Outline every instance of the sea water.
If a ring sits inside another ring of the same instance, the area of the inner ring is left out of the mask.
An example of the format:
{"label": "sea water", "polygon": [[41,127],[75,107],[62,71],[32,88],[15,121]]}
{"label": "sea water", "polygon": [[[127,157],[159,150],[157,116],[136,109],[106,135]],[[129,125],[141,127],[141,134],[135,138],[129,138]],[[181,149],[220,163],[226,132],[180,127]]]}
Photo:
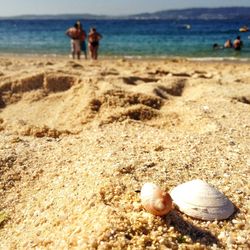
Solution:
{"label": "sea water", "polygon": [[[122,20],[81,20],[84,27],[87,33],[90,27],[94,26],[102,34],[103,38],[100,43],[100,56],[123,57],[181,57],[204,58],[250,58],[250,32],[240,33],[239,28],[245,25],[249,25],[250,20],[246,21],[242,20],[218,20],[208,21],[204,20],[200,21],[194,20]],[[66,29],[74,24],[75,20],[0,20],[0,53],[28,54],[57,55],[67,55],[70,51],[70,46],[69,39],[65,34]],[[222,46],[227,39],[235,39],[237,35],[240,35],[244,43],[243,49],[239,52],[232,49],[223,49],[213,50],[212,45],[216,43]]]}

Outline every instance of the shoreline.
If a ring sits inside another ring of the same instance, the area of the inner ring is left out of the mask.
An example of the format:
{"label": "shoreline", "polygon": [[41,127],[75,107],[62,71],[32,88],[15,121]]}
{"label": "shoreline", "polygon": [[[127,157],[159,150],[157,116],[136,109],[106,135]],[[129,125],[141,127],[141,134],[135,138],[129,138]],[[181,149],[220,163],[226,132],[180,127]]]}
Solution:
{"label": "shoreline", "polygon": [[[225,62],[248,63],[250,62],[250,58],[246,58],[226,57],[202,57],[170,56],[151,56],[147,55],[143,56],[122,56],[116,55],[112,56],[100,55],[97,61],[114,60],[125,60],[146,61],[150,60],[157,61],[171,61],[175,60],[195,62],[195,61],[202,62]],[[0,58],[20,58],[20,59],[24,58],[37,59],[64,59],[73,60],[70,54],[46,54],[20,53],[0,53]],[[94,61],[90,59],[84,59],[82,54],[82,56],[79,62],[88,61]],[[77,61],[77,59],[74,60]]]}

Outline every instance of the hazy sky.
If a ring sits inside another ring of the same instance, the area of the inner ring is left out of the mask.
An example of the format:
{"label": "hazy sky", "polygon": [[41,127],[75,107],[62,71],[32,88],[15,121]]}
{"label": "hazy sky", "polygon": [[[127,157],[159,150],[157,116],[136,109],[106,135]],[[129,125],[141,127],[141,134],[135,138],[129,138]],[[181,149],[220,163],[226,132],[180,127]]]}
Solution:
{"label": "hazy sky", "polygon": [[196,7],[210,7],[233,6],[246,6],[250,7],[250,0],[177,0],[0,0],[0,16],[8,16],[24,14],[51,14],[74,13],[107,14],[111,15],[128,14],[132,14],[144,12],[152,12],[160,10],[185,8]]}

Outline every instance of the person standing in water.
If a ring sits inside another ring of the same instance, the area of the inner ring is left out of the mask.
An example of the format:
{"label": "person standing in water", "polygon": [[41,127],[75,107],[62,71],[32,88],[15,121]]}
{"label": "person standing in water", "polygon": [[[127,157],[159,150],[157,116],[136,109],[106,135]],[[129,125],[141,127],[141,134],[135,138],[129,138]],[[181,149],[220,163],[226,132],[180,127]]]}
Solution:
{"label": "person standing in water", "polygon": [[241,40],[240,36],[236,36],[238,37],[234,40],[233,45],[234,49],[240,51],[243,46],[243,42]]}
{"label": "person standing in water", "polygon": [[102,37],[102,35],[97,32],[96,29],[97,28],[91,28],[89,33],[88,36],[88,48],[89,46],[90,55],[93,60],[97,60],[98,56],[98,54],[99,42]]}
{"label": "person standing in water", "polygon": [[76,55],[79,60],[80,58],[81,53],[80,40],[80,30],[77,23],[76,22],[74,26],[69,28],[65,33],[67,36],[71,38],[71,48],[72,58],[75,59]]}
{"label": "person standing in water", "polygon": [[77,21],[77,24],[80,31],[80,46],[81,50],[84,54],[85,55],[85,59],[87,59],[87,50],[86,43],[85,41],[87,36],[85,30],[84,30],[82,25],[80,21]]}
{"label": "person standing in water", "polygon": [[230,39],[226,40],[226,42],[224,44],[224,48],[232,48],[233,46],[233,45]]}

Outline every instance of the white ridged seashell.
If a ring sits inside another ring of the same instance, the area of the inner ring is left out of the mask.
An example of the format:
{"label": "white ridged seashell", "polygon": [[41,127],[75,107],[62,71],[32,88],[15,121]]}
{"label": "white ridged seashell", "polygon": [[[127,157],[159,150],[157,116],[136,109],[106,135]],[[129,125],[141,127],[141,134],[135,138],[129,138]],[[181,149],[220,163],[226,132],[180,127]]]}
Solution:
{"label": "white ridged seashell", "polygon": [[231,201],[222,193],[207,183],[201,180],[193,180],[188,182],[181,184],[174,188],[170,193],[172,199],[174,204],[176,204],[180,211],[192,217],[204,220],[222,220],[227,218],[234,213],[234,207]]}
{"label": "white ridged seashell", "polygon": [[145,183],[142,188],[141,191],[141,199],[143,207],[149,212],[155,215],[162,216],[168,213],[173,208],[172,201],[172,200],[169,194],[161,190],[156,184],[152,183]]}

